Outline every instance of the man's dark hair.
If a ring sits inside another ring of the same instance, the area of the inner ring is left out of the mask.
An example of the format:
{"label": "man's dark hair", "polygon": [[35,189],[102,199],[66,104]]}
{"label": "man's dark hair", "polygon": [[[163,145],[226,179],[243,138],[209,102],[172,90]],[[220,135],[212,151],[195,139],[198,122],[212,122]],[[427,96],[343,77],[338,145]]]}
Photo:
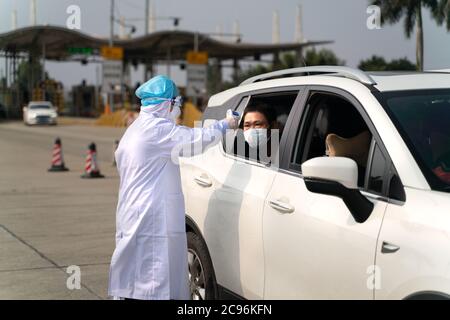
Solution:
{"label": "man's dark hair", "polygon": [[274,109],[270,106],[264,103],[260,103],[256,102],[252,104],[245,108],[240,127],[242,128],[243,126],[245,117],[247,113],[252,112],[258,112],[264,115],[269,125],[270,129],[275,121],[276,121],[277,115]]}

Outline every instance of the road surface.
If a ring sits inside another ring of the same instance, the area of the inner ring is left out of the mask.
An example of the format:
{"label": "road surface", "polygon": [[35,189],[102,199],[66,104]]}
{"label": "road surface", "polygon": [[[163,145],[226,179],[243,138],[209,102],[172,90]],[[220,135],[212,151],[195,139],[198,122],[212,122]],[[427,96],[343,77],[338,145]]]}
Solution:
{"label": "road surface", "polygon": [[[119,180],[116,170],[112,165],[112,156],[114,141],[122,136],[125,129],[75,125],[64,125],[48,127],[26,127],[20,122],[0,123],[0,299],[106,299],[109,264],[114,247],[115,213]],[[80,179],[84,169],[87,146],[91,142],[96,142],[100,169],[107,178],[101,179]],[[56,137],[61,137],[65,162],[70,171],[59,173],[49,173],[53,144]],[[80,271],[81,288],[76,290],[76,273],[66,273],[68,266],[78,266]]]}

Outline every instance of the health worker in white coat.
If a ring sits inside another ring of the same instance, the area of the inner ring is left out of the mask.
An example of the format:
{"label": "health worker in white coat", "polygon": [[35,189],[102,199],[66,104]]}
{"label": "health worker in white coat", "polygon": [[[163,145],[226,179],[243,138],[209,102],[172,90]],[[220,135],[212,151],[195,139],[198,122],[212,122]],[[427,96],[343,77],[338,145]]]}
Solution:
{"label": "health worker in white coat", "polygon": [[116,247],[111,260],[109,280],[109,295],[117,299],[162,300],[177,299],[189,299],[187,244],[185,229],[185,210],[178,162],[173,160],[173,152],[180,144],[187,145],[202,144],[202,150],[218,141],[217,135],[223,135],[227,129],[237,129],[239,117],[231,116],[206,128],[192,128],[176,125],[175,120],[180,113],[180,101],[177,88],[171,79],[163,76],[156,76],[138,88],[136,94],[141,100],[141,111],[137,118],[125,132],[115,153],[116,162],[120,178],[119,195],[116,216]]}

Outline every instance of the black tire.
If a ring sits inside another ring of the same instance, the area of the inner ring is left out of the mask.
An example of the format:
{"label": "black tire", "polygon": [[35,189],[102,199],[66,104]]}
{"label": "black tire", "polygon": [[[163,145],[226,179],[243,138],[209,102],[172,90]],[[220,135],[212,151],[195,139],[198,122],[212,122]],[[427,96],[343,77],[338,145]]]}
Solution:
{"label": "black tire", "polygon": [[[200,263],[195,265],[203,269],[204,280],[204,286],[205,291],[204,298],[206,300],[214,300],[218,299],[218,292],[217,285],[211,259],[205,243],[199,236],[192,232],[187,232],[188,255],[191,259],[192,255],[196,255]],[[197,285],[195,285],[203,282],[200,278],[195,280],[192,278],[197,278],[196,276],[198,268],[197,267],[193,268],[196,270],[191,270],[191,261],[189,262],[190,286],[191,299],[195,299],[194,296],[198,296],[198,294],[195,294]],[[196,283],[191,283],[193,279]]]}

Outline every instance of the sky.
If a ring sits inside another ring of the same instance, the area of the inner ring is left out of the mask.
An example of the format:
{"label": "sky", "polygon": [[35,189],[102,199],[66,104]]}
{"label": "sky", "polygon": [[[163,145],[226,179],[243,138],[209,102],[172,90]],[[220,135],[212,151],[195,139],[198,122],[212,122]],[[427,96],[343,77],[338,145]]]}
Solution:
{"label": "sky", "polygon": [[[333,44],[321,46],[332,50],[351,67],[356,67],[360,61],[374,54],[383,56],[387,59],[406,57],[415,63],[415,35],[407,39],[403,30],[403,21],[395,25],[384,25],[381,29],[368,30],[366,22],[369,15],[366,11],[369,4],[369,0],[197,0],[152,0],[157,17],[177,16],[182,18],[179,29],[209,33],[215,33],[219,25],[225,33],[232,33],[234,21],[238,20],[243,42],[272,43],[272,17],[274,11],[278,11],[280,20],[280,42],[294,42],[296,6],[301,3],[303,10],[303,26],[304,38],[311,41],[334,40]],[[110,0],[37,0],[37,24],[44,24],[65,26],[68,15],[66,11],[67,7],[74,4],[81,8],[81,32],[101,37],[109,37]],[[428,10],[424,10],[425,69],[450,68],[450,35],[443,26],[439,27],[432,19]],[[80,83],[83,78],[92,84],[96,81],[96,69],[94,65],[82,66],[78,63],[47,62],[46,67],[51,77],[64,82],[65,87]],[[24,27],[30,24],[29,0],[0,0],[0,33],[11,31],[11,13],[13,8],[17,8],[17,19],[18,27]],[[145,0],[116,0],[116,16],[144,19],[145,15]],[[186,73],[174,67],[171,74],[178,85],[185,85]],[[170,21],[156,21],[157,30],[166,30],[172,28]],[[142,81],[143,71],[139,69],[132,73],[132,82]],[[144,34],[144,21],[135,21],[138,36]],[[5,65],[0,60],[0,75]],[[166,68],[158,68],[158,72],[165,73]],[[118,25],[114,29],[118,32]]]}

